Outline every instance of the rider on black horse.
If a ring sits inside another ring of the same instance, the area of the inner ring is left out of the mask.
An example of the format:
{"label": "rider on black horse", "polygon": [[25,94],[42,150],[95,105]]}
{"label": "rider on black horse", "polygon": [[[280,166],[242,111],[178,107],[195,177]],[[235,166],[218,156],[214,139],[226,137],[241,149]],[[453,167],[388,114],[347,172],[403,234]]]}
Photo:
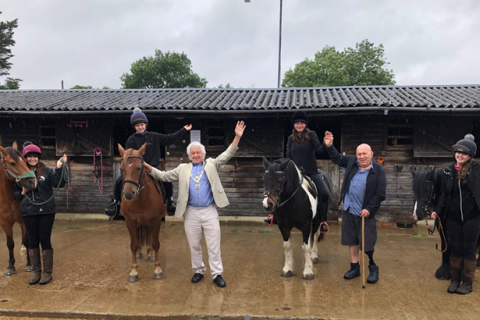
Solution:
{"label": "rider on black horse", "polygon": [[[146,115],[142,112],[140,108],[135,108],[131,118],[131,124],[136,132],[129,137],[126,143],[126,149],[133,149],[138,150],[146,143],[145,153],[143,157],[144,161],[155,168],[159,167],[161,155],[161,147],[165,145],[174,143],[178,139],[182,137],[188,131],[192,128],[192,125],[187,125],[178,131],[172,134],[163,134],[154,132],[146,131],[148,123]],[[123,219],[120,213],[120,206],[123,178],[120,176],[115,183],[114,188],[114,202],[107,207],[105,214],[116,219]],[[172,183],[163,182],[166,193],[167,205],[167,215],[173,215],[175,211],[176,205],[172,198],[173,194],[173,188]]]}

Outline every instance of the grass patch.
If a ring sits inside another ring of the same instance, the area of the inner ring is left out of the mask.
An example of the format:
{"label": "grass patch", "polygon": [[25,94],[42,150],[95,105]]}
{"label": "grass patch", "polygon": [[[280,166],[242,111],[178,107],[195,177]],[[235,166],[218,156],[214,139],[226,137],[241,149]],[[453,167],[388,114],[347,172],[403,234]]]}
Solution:
{"label": "grass patch", "polygon": [[412,235],[412,236],[419,237],[425,237],[429,236],[425,233],[415,233],[413,234]]}
{"label": "grass patch", "polygon": [[83,228],[79,227],[73,227],[71,226],[67,229],[72,230],[80,230]]}
{"label": "grass patch", "polygon": [[233,228],[232,233],[238,233],[238,230],[234,229]]}
{"label": "grass patch", "polygon": [[245,233],[252,233],[254,232],[250,230],[246,230],[248,231],[245,231]]}
{"label": "grass patch", "polygon": [[271,231],[263,230],[259,230],[259,233],[271,233]]}
{"label": "grass patch", "polygon": [[173,223],[168,227],[170,228],[176,226],[176,225],[177,224]]}

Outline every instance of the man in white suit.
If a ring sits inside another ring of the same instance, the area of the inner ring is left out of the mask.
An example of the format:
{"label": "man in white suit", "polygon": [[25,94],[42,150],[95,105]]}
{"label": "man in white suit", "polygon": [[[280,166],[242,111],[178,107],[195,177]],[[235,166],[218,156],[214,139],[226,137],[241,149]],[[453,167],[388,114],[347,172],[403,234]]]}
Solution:
{"label": "man in white suit", "polygon": [[233,157],[238,148],[238,144],[244,132],[245,126],[244,121],[238,121],[235,130],[235,137],[231,145],[215,159],[211,158],[205,159],[205,147],[198,142],[193,142],[188,145],[187,152],[192,163],[186,164],[180,164],[177,168],[164,172],[145,164],[147,169],[153,177],[159,180],[169,182],[179,181],[179,192],[175,216],[179,218],[184,216],[184,226],[191,253],[192,267],[195,273],[191,281],[197,283],[202,280],[206,269],[202,259],[201,243],[202,239],[202,230],[205,235],[205,239],[208,249],[209,263],[213,280],[218,287],[225,287],[226,283],[221,275],[223,271],[220,249],[220,226],[216,206],[221,208],[226,207],[229,203],[219,178],[217,170],[223,167],[228,160]]}

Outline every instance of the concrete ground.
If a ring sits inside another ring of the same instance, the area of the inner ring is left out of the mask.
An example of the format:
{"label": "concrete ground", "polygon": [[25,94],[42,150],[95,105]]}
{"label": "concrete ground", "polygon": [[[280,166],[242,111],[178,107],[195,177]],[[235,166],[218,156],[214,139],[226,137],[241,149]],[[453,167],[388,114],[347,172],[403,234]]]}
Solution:
{"label": "concrete ground", "polygon": [[[139,283],[127,283],[131,260],[128,232],[123,221],[75,221],[57,220],[53,229],[54,265],[53,281],[47,285],[27,285],[31,274],[23,271],[26,261],[26,254],[20,254],[20,230],[16,227],[16,240],[17,274],[10,277],[4,276],[8,254],[4,238],[0,242],[0,274],[0,319],[38,318],[77,319],[137,319],[143,316],[154,318],[161,316],[173,319],[254,317],[267,318],[390,319],[478,319],[480,312],[480,280],[475,279],[473,293],[463,296],[446,293],[448,282],[434,279],[434,272],[440,263],[441,254],[434,249],[436,237],[426,236],[425,228],[401,229],[390,227],[380,227],[375,256],[380,272],[380,281],[376,284],[368,284],[363,290],[361,277],[351,280],[344,280],[343,275],[349,267],[348,249],[340,245],[340,226],[331,224],[331,231],[319,247],[320,264],[314,265],[315,279],[311,281],[301,280],[303,254],[300,233],[293,233],[292,238],[295,263],[293,278],[280,278],[284,257],[281,235],[276,227],[257,222],[222,222],[222,255],[225,271],[223,275],[227,283],[227,288],[217,288],[208,274],[199,284],[191,284],[190,252],[181,221],[168,221],[163,224],[161,232],[161,260],[165,278],[159,281],[153,280],[154,265],[143,260],[139,264]],[[204,261],[208,265],[205,248]]]}

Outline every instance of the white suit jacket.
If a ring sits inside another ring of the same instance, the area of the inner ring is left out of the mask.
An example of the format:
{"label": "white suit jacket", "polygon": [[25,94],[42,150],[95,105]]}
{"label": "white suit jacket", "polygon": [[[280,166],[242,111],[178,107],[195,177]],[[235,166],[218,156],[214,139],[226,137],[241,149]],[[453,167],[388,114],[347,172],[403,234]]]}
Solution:
{"label": "white suit jacket", "polygon": [[[167,171],[161,171],[155,168],[152,169],[151,175],[158,180],[168,182],[179,182],[179,191],[175,216],[179,218],[183,216],[187,206],[189,194],[190,173],[192,169],[192,163],[187,164],[180,164],[177,168]],[[227,149],[215,159],[211,158],[206,159],[204,163],[204,170],[211,186],[215,204],[220,208],[226,207],[229,203],[219,178],[217,170],[224,167],[225,163],[232,158],[238,148],[234,148],[231,144]]]}

